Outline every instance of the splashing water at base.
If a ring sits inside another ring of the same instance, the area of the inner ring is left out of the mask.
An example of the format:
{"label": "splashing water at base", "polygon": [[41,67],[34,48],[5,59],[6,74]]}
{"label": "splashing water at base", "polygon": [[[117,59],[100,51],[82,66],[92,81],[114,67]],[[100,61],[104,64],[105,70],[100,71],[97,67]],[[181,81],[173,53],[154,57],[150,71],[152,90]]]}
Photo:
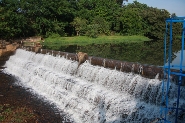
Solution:
{"label": "splashing water at base", "polygon": [[[33,93],[35,93],[43,97],[47,100],[54,104],[61,110],[68,114],[73,121],[77,123],[107,123],[134,122],[138,122],[145,123],[154,121],[160,117],[160,106],[162,95],[162,90],[161,81],[157,79],[150,79],[144,78],[139,75],[112,70],[102,67],[98,66],[94,66],[86,62],[80,66],[76,73],[76,69],[79,64],[75,61],[68,60],[62,57],[55,57],[50,55],[38,54],[20,49],[18,49],[14,55],[6,62],[6,69],[4,69],[4,72],[16,76],[20,81],[16,84],[20,84],[27,88],[31,88]],[[173,106],[176,101],[177,92],[176,94],[177,87],[172,82],[170,85],[169,100],[170,100],[169,104]],[[180,107],[185,106],[185,96],[181,94]],[[175,118],[173,113],[168,117],[172,120]],[[185,90],[183,86],[180,92],[184,94]]]}

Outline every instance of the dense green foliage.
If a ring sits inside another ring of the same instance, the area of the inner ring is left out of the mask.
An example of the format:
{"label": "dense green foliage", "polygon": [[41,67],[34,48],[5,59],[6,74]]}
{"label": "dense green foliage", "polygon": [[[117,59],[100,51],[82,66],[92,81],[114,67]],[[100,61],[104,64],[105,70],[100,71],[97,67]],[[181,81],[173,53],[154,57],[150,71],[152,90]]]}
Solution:
{"label": "dense green foliage", "polygon": [[[65,36],[84,35],[95,38],[99,35],[112,35],[116,34],[123,35],[141,35],[146,36],[153,39],[162,39],[163,37],[165,26],[165,19],[171,16],[168,11],[150,7],[145,4],[142,4],[136,1],[131,4],[126,5],[122,7],[122,0],[0,0],[0,39],[10,39],[24,37],[39,35],[46,37],[50,36],[53,34],[57,34],[61,36]],[[173,34],[180,35],[181,31],[178,30]]]}

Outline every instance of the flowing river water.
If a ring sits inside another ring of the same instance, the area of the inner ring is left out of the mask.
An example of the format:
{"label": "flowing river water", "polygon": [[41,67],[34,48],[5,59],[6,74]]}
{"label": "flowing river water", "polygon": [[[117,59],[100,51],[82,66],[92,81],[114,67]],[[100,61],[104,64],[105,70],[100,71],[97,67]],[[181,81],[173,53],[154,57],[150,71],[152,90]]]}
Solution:
{"label": "flowing river water", "polygon": [[[91,65],[88,61],[84,63],[77,69],[78,63],[79,62],[75,61],[69,60],[63,57],[57,56],[55,57],[51,55],[47,54],[35,54],[34,52],[26,51],[22,49],[17,49],[15,55],[11,56],[5,65],[6,67],[3,71],[16,77],[18,81],[15,83],[31,90],[31,92],[52,103],[55,104],[58,109],[66,113],[72,122],[79,123],[117,123],[126,122],[137,123],[149,123],[155,121],[160,118],[160,110],[162,94],[162,81],[158,79],[153,79],[145,78],[137,74],[120,72],[122,71],[113,70],[99,66],[95,66]],[[169,100],[169,106],[173,107],[176,103],[177,91],[178,87],[174,83],[170,83]],[[180,102],[180,107],[185,107],[185,89],[183,86],[181,89]],[[168,118],[173,121],[175,117],[175,111],[171,110],[168,115]],[[185,122],[185,117],[178,120],[181,122]]]}

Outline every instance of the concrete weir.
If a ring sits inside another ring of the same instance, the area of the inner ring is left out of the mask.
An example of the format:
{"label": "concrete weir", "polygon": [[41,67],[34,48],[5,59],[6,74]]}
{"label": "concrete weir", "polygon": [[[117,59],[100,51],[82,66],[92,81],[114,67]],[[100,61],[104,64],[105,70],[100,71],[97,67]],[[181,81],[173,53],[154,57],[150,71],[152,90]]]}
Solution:
{"label": "concrete weir", "polygon": [[[91,64],[94,65],[102,66],[106,68],[115,69],[119,71],[126,72],[132,72],[138,74],[139,74],[144,77],[150,78],[151,79],[155,78],[162,79],[163,75],[163,68],[158,66],[136,63],[123,61],[110,59],[102,58],[101,57],[89,56],[88,59]],[[22,47],[22,49],[24,49],[28,51],[32,51],[37,53],[53,55],[54,56],[59,56],[64,57],[71,60],[78,60],[77,55],[74,53],[72,53],[57,51],[45,49],[40,49],[36,51],[34,47]]]}
{"label": "concrete weir", "polygon": [[[157,72],[152,72],[158,68],[156,67],[148,67],[143,65],[113,60],[90,56],[87,62],[81,64],[78,70],[77,54],[55,51],[42,49],[38,49],[38,53],[32,52],[33,48],[27,48],[23,49],[17,49],[14,55],[10,56],[9,60],[5,64],[6,68],[2,72],[13,75],[18,79],[14,84],[24,87],[43,99],[55,105],[59,110],[64,112],[70,121],[74,121],[74,123],[113,123],[130,122],[149,123],[157,120],[158,121],[160,117],[161,98],[163,93],[162,85],[162,81],[155,76],[161,75]],[[175,83],[170,83],[169,88],[169,107],[173,106],[177,94],[175,93],[178,87]],[[179,102],[179,107],[184,107],[185,95],[180,95],[181,99]],[[174,112],[171,110],[169,117],[170,121],[174,119]],[[185,86],[182,86],[181,92],[185,93]],[[151,73],[144,74],[146,70],[151,70]],[[185,119],[180,119],[179,121],[185,122]],[[141,77],[150,74],[150,77]]]}

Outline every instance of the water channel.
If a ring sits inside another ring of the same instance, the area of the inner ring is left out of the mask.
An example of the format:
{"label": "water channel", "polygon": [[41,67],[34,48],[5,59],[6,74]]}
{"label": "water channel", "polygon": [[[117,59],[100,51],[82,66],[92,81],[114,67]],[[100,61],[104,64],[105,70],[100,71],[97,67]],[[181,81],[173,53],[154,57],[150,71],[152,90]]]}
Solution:
{"label": "water channel", "polygon": [[[112,43],[98,44],[94,44],[82,46],[78,45],[63,45],[58,48],[57,49],[53,48],[55,50],[64,51],[62,52],[76,53],[80,51],[86,52],[87,53],[91,56],[93,56],[111,59],[124,61],[142,63],[140,64],[145,64],[161,66],[164,64],[164,59],[163,61],[164,55],[164,47],[163,40],[157,40],[159,41],[154,40],[152,41],[139,42],[125,43]],[[174,62],[177,62],[179,55],[177,55],[177,52],[181,50],[180,43],[179,45],[180,40],[174,40],[173,43],[173,51],[172,56],[173,54],[173,60],[176,59]],[[52,49],[51,47],[45,46],[43,47],[47,49]]]}

